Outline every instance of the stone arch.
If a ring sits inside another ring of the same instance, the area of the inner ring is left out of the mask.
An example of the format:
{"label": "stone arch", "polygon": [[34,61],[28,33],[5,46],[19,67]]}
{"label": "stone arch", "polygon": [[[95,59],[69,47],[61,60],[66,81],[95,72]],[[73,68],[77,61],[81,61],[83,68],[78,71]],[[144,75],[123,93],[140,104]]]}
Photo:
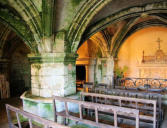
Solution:
{"label": "stone arch", "polygon": [[78,46],[81,39],[81,37],[87,26],[93,17],[94,16],[98,13],[99,10],[103,8],[106,4],[112,1],[113,0],[97,0],[99,1],[93,0],[88,0],[90,1],[85,1],[85,2],[78,13],[76,15],[73,21],[72,22],[71,27],[70,27],[68,32],[67,35],[68,42],[72,43],[71,50],[74,52],[76,52]]}
{"label": "stone arch", "polygon": [[[121,36],[118,35],[115,40],[112,47],[114,49],[111,49],[111,54],[115,57],[113,58],[117,58],[118,53],[121,46],[127,38],[133,34],[135,32],[144,28],[150,27],[153,26],[160,26],[167,27],[167,19],[165,22],[163,18],[155,16],[152,16],[157,19],[159,19],[154,21],[155,22],[146,21],[136,24],[132,26],[125,26],[124,33],[125,34],[121,34],[122,32],[119,33]],[[133,23],[135,23],[134,21]]]}
{"label": "stone arch", "polygon": [[100,49],[102,54],[102,57],[108,57],[109,55],[109,49],[105,40],[103,37],[103,35],[99,32],[97,33],[91,37],[89,39],[93,41]]}
{"label": "stone arch", "polygon": [[[100,0],[97,7],[97,2],[93,7],[92,3],[87,3],[89,10],[92,10],[88,12],[86,11],[82,11],[87,8],[83,6],[74,19],[72,24],[70,28],[68,33],[67,38],[69,42],[72,42],[71,48],[72,52],[75,52],[83,36],[85,40],[98,31],[99,31],[105,28],[110,24],[114,23],[114,22],[126,19],[130,17],[138,17],[142,15],[149,14],[166,12],[167,2],[149,3],[142,6],[138,6],[125,9],[119,12],[117,12],[110,16],[103,19],[99,22],[94,25],[89,27],[90,28],[86,28],[90,22],[91,20],[97,13],[99,11],[107,4],[113,0],[104,1],[106,2],[102,3],[101,2]],[[86,30],[86,34],[84,33]]]}
{"label": "stone arch", "polygon": [[[32,44],[36,42],[35,41],[31,32],[32,31],[27,31],[29,30],[27,24],[26,26],[25,22],[21,21],[18,21],[18,20],[14,18],[11,18],[7,19],[9,18],[4,19],[4,17],[0,16],[0,21],[4,24],[5,24],[9,27],[15,32],[16,32],[16,33],[25,43],[31,50],[35,52],[37,49],[33,46],[36,44]],[[14,22],[9,21],[11,20]]]}
{"label": "stone arch", "polygon": [[28,1],[16,0],[18,1],[13,0],[7,1],[3,0],[0,2],[0,6],[2,6],[2,8],[0,10],[0,21],[8,26],[13,30],[14,30],[19,37],[21,37],[21,38],[31,50],[31,51],[36,52],[38,52],[38,45],[41,39],[42,34],[41,25],[41,18],[39,13],[32,1]]}

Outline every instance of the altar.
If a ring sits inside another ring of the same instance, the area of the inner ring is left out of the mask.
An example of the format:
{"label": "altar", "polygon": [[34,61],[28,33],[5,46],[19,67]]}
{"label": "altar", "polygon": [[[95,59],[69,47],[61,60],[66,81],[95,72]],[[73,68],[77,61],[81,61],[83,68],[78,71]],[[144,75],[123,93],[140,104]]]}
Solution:
{"label": "altar", "polygon": [[161,78],[166,79],[167,77],[167,54],[165,54],[165,52],[161,49],[160,45],[161,41],[159,37],[157,40],[158,44],[158,48],[154,54],[152,55],[145,55],[145,51],[143,50],[142,60],[140,64],[138,65],[137,66],[139,73],[139,78],[158,78],[156,79]]}

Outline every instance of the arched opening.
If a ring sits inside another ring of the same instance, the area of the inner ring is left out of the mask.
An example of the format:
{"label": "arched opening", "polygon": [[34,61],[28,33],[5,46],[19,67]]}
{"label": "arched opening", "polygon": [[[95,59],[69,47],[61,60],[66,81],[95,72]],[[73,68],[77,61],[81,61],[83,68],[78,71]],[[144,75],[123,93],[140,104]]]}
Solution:
{"label": "arched opening", "polygon": [[0,91],[1,95],[1,99],[16,97],[18,97],[26,91],[30,89],[31,87],[31,74],[30,63],[29,63],[27,55],[29,54],[31,50],[30,49],[23,41],[20,37],[18,37],[16,33],[7,26],[9,25],[5,25],[1,23],[0,24],[1,28],[0,35],[1,33],[0,46],[0,52],[1,50],[0,57],[0,70],[1,89]]}
{"label": "arched opening", "polygon": [[[77,85],[80,83],[81,87],[83,87],[83,84],[86,83],[98,83],[106,80],[102,77],[105,77],[106,73],[105,75],[106,66],[105,68],[101,65],[106,65],[106,58],[108,53],[107,52],[107,44],[106,44],[102,34],[101,32],[97,32],[97,33],[92,36],[92,37],[87,40],[79,47],[77,52],[78,56],[76,63],[76,67],[81,66],[85,69],[84,80],[80,81],[76,81]],[[80,75],[76,73],[76,78],[80,77],[78,76]],[[98,72],[98,75],[95,74]],[[81,90],[82,88],[81,89],[79,88],[78,90]],[[98,62],[98,66],[97,64]],[[77,70],[76,71],[77,73]]]}

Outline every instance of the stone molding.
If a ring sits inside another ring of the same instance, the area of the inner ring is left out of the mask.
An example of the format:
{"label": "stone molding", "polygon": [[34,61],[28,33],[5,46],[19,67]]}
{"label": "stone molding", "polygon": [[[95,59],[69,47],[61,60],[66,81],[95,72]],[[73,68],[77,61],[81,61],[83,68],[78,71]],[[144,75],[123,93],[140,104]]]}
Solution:
{"label": "stone molding", "polygon": [[77,57],[77,54],[71,53],[43,53],[40,55],[29,54],[28,56],[30,63],[52,63],[67,62],[75,62]]}

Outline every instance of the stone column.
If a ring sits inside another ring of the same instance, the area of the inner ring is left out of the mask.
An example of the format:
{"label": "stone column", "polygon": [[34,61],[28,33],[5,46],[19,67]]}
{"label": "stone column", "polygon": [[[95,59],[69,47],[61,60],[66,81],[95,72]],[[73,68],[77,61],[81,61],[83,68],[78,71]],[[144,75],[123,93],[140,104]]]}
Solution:
{"label": "stone column", "polygon": [[98,58],[96,66],[96,79],[97,83],[105,83],[109,85],[109,86],[113,85],[114,69],[114,61],[112,57],[107,57],[109,58]]}
{"label": "stone column", "polygon": [[114,83],[114,61],[113,57],[109,57],[109,59],[108,57],[106,63],[107,67],[106,78],[107,81],[106,81],[109,86],[112,87]]}
{"label": "stone column", "polygon": [[58,53],[43,53],[43,54],[39,56],[31,55],[31,54],[28,56],[31,64],[31,87],[32,95],[34,95],[42,97],[52,97],[52,95],[63,96],[71,95],[76,93],[76,69],[75,65],[76,59],[76,55],[72,54]]}
{"label": "stone column", "polygon": [[88,67],[89,67],[88,72],[89,70],[89,74],[88,77],[89,75],[88,79],[89,77],[88,81],[91,82],[95,82],[95,71],[96,59],[92,59],[94,58],[90,59]]}
{"label": "stone column", "polygon": [[102,78],[102,67],[100,58],[98,58],[97,61],[96,65],[95,68],[96,66],[95,73],[95,83],[100,83]]}

